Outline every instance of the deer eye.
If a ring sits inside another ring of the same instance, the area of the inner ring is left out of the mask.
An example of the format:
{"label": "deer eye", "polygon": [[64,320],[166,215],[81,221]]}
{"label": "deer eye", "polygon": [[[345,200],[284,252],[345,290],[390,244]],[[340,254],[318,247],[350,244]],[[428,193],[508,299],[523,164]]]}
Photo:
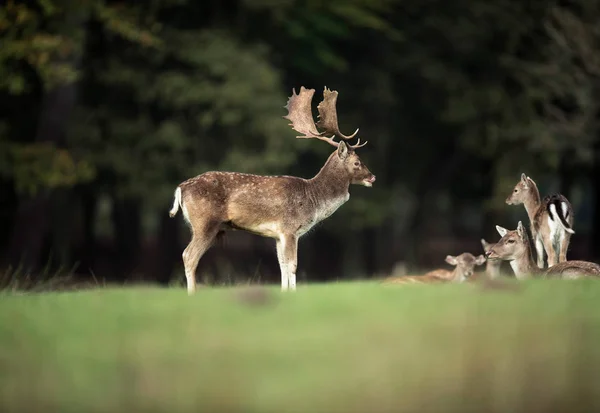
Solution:
{"label": "deer eye", "polygon": [[517,191],[518,193],[518,189],[514,189],[515,194]]}
{"label": "deer eye", "polygon": [[359,165],[360,167],[360,161],[359,163],[358,161],[354,163],[354,166],[358,167]]}
{"label": "deer eye", "polygon": [[515,243],[515,240],[514,239],[510,239],[506,241],[508,242],[507,243],[511,244]]}

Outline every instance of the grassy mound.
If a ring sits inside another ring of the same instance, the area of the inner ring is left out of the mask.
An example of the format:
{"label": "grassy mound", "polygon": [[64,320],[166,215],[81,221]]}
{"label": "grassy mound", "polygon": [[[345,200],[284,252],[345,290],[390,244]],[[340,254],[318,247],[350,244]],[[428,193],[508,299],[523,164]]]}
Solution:
{"label": "grassy mound", "polygon": [[190,298],[183,289],[101,289],[79,292],[0,296],[0,410],[4,412],[29,411],[92,412],[138,411],[201,412],[424,412],[499,412],[600,411],[600,282],[596,280],[566,281],[537,280],[523,283],[520,291],[485,289],[475,285],[432,285],[385,286],[367,282],[301,285],[296,293],[281,293],[277,286],[256,290],[245,288],[204,288]]}

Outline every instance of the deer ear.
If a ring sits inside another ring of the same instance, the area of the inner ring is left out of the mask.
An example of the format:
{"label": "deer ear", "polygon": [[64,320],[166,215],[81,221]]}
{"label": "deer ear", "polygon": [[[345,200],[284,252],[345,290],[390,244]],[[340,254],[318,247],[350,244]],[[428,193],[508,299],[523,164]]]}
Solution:
{"label": "deer ear", "polygon": [[456,257],[449,255],[445,258],[445,261],[449,264],[453,265],[457,265],[458,263]]}
{"label": "deer ear", "polygon": [[481,244],[484,250],[488,250],[486,249],[488,248],[490,244],[484,239],[483,238],[479,241],[481,241]]}
{"label": "deer ear", "polygon": [[524,238],[525,229],[521,221],[518,222],[517,231],[518,233],[521,238]]}
{"label": "deer ear", "polygon": [[347,158],[349,150],[345,142],[341,141],[339,144],[337,151],[339,158],[343,160]]}
{"label": "deer ear", "polygon": [[482,255],[478,255],[480,256],[476,257],[476,265],[481,265],[485,263],[486,262],[486,258]]}
{"label": "deer ear", "polygon": [[497,232],[499,233],[502,238],[508,231],[507,229],[500,226],[496,225]]}
{"label": "deer ear", "polygon": [[526,174],[522,173],[521,178],[522,183],[525,189],[528,189],[530,185],[531,178],[527,177]]}

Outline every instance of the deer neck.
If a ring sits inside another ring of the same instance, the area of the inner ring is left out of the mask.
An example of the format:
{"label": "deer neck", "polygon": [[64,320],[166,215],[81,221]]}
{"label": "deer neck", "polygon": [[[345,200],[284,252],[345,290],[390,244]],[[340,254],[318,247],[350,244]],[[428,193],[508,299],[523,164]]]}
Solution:
{"label": "deer neck", "polygon": [[450,277],[451,282],[460,283],[466,281],[466,277],[463,276],[461,271],[457,268],[459,267],[455,267],[455,268],[452,272]]}
{"label": "deer neck", "polygon": [[317,207],[325,206],[334,203],[343,201],[344,202],[348,199],[348,192],[350,181],[348,174],[343,165],[336,159],[337,153],[334,152],[321,169],[313,178],[309,180],[308,194]]}
{"label": "deer neck", "polygon": [[510,261],[511,268],[514,270],[515,276],[518,280],[522,280],[530,278],[540,273],[540,271],[536,263],[533,258],[531,248],[528,244],[526,250],[523,254]]}
{"label": "deer neck", "polygon": [[485,272],[487,277],[491,279],[495,279],[499,277],[500,276],[500,272],[501,262],[492,261],[488,260],[486,263],[486,268]]}
{"label": "deer neck", "polygon": [[527,213],[531,223],[533,223],[535,215],[541,204],[539,191],[536,185],[533,184],[527,198],[525,199],[524,204]]}

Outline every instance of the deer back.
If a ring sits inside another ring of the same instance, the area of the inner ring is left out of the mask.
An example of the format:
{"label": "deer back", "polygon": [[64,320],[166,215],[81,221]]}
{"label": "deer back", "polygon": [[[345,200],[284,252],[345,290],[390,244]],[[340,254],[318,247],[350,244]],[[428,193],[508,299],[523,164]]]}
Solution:
{"label": "deer back", "polygon": [[558,278],[573,279],[591,276],[596,277],[600,277],[600,265],[592,262],[574,260],[572,261],[566,261],[558,263],[544,271],[543,275],[548,278]]}

